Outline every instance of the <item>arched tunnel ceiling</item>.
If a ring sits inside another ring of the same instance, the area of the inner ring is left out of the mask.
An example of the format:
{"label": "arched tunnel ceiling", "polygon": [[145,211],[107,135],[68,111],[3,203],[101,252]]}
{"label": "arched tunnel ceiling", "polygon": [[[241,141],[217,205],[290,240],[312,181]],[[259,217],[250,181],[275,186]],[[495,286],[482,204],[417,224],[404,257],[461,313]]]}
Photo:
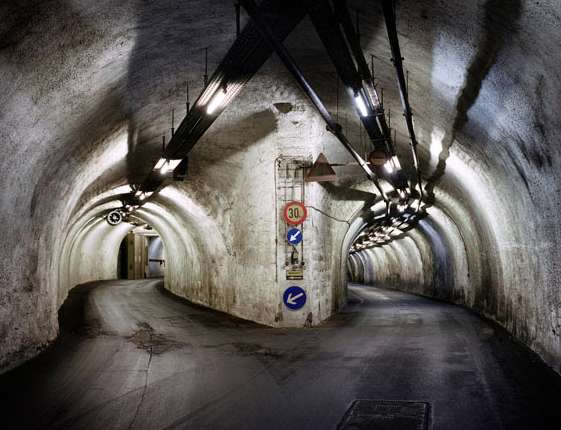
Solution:
{"label": "arched tunnel ceiling", "polygon": [[[387,248],[367,251],[360,259],[384,265],[390,276],[412,260],[419,261],[406,277],[417,292],[439,296],[432,272],[445,263],[437,255],[452,254],[454,290],[444,298],[470,305],[501,322],[552,364],[561,358],[561,296],[558,289],[561,233],[559,212],[560,118],[558,114],[560,83],[561,6],[556,1],[491,0],[471,1],[401,1],[397,8],[400,41],[407,69],[423,175],[436,200],[423,226]],[[114,204],[111,189],[144,180],[161,151],[161,134],[169,134],[171,111],[174,107],[178,123],[185,113],[185,82],[190,81],[192,96],[201,91],[205,47],[209,48],[209,70],[213,70],[235,39],[235,16],[232,1],[103,1],[4,2],[0,7],[0,141],[2,145],[0,196],[0,217],[7,230],[2,251],[2,334],[14,331],[5,314],[22,313],[23,336],[7,354],[19,355],[18,342],[42,345],[56,334],[56,308],[66,293],[52,268],[64,261],[66,241],[76,222],[84,225]],[[212,230],[211,246],[222,259],[207,253],[192,265],[212,261],[227,268],[236,257],[236,247],[243,243],[226,212],[240,201],[266,193],[268,160],[278,153],[326,153],[330,161],[344,164],[352,160],[328,133],[320,119],[276,56],[272,56],[191,153],[189,179],[156,200],[154,206],[185,219],[189,229],[199,221]],[[362,45],[367,58],[374,54],[375,76],[397,132],[398,153],[407,161],[408,144],[381,11],[375,2],[349,1],[350,8],[359,10]],[[335,111],[336,73],[309,20],[305,19],[286,40],[286,45],[331,111]],[[339,182],[324,187],[331,215],[350,222],[367,198],[355,195],[373,191],[356,167],[338,167]],[[361,149],[361,133],[353,107],[346,101],[340,106],[339,119],[352,141]],[[184,255],[198,255],[197,235],[185,238]],[[147,207],[144,217],[155,226],[162,215]],[[32,306],[50,316],[39,322],[30,317]],[[182,229],[162,218],[162,229]],[[257,255],[253,257],[268,265],[271,257]],[[387,281],[381,269],[377,281]],[[265,320],[265,315],[252,315],[255,320]]]}

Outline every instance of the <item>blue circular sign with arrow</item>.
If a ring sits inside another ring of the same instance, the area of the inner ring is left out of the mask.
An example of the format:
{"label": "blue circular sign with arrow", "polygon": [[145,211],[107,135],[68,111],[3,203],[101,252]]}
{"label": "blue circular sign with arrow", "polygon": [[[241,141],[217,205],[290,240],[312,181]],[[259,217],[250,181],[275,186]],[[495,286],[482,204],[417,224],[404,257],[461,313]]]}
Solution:
{"label": "blue circular sign with arrow", "polygon": [[301,230],[297,228],[292,228],[288,230],[287,235],[287,240],[290,244],[294,245],[298,245],[303,239],[303,235]]}
{"label": "blue circular sign with arrow", "polygon": [[292,310],[296,310],[300,309],[305,305],[306,301],[306,293],[301,287],[297,286],[291,286],[284,291],[283,298],[283,302],[288,308]]}

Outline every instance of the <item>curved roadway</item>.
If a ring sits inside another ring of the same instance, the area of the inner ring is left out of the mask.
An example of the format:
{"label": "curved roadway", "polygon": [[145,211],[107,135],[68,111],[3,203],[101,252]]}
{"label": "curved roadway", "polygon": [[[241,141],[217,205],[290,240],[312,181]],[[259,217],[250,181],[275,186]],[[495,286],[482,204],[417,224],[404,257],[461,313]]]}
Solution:
{"label": "curved roadway", "polygon": [[433,429],[529,429],[556,428],[561,419],[561,379],[499,328],[464,309],[395,291],[359,286],[350,287],[351,302],[345,311],[320,327],[304,329],[270,329],[189,304],[164,292],[159,281],[111,281],[88,284],[74,289],[61,311],[61,336],[43,355],[0,378],[2,428],[27,429],[268,429],[335,429],[354,399],[413,400],[431,402]]}

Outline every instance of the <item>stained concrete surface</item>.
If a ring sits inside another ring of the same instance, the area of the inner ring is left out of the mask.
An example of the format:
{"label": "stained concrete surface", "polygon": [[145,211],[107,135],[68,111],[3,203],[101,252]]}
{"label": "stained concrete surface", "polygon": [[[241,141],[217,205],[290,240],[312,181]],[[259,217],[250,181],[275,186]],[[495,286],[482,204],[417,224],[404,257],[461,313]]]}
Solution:
{"label": "stained concrete surface", "polygon": [[[158,0],[46,1],[23,0],[0,2],[0,162],[0,224],[5,227],[0,248],[0,373],[14,367],[37,354],[57,336],[57,309],[75,284],[107,278],[116,265],[109,253],[92,251],[118,248],[119,238],[103,225],[94,225],[106,211],[121,205],[116,188],[142,180],[161,152],[161,134],[170,135],[170,112],[175,107],[176,124],[184,113],[186,80],[194,97],[201,91],[205,47],[209,47],[209,71],[213,70],[235,38],[235,15],[231,0]],[[561,3],[557,0],[439,0],[398,1],[397,11],[400,40],[407,70],[423,175],[436,199],[425,224],[403,240],[361,256],[367,273],[386,264],[374,281],[461,303],[497,321],[561,373],[561,227],[560,208],[561,120],[558,109],[561,98]],[[189,180],[166,188],[139,216],[159,230],[170,253],[166,288],[193,301],[261,323],[274,324],[279,308],[277,288],[271,267],[275,264],[274,161],[280,154],[315,158],[321,151],[335,164],[350,161],[277,58],[273,56],[191,152]],[[343,298],[339,267],[347,256],[341,245],[347,222],[351,223],[365,202],[340,198],[352,194],[348,186],[370,192],[373,186],[337,167],[342,193],[311,183],[307,202],[333,218],[314,213],[315,236],[306,266],[316,268],[311,276],[331,285],[313,292],[323,313],[334,312]],[[374,55],[376,78],[397,132],[396,149],[407,166],[408,141],[379,2],[348,0],[351,9],[358,9],[364,53]],[[285,41],[288,48],[331,111],[336,112],[336,72],[308,19]],[[339,117],[346,134],[362,154],[366,151],[351,101],[340,96]]]}
{"label": "stained concrete surface", "polygon": [[560,419],[561,379],[526,349],[511,339],[503,329],[462,308],[396,291],[353,284],[347,309],[319,327],[308,329],[271,329],[189,304],[164,291],[160,280],[95,282],[74,289],[61,310],[62,334],[49,350],[25,365],[0,377],[2,428],[9,429],[114,429],[127,428],[150,429],[334,429],[354,399],[413,400],[431,402],[433,429],[555,429]]}

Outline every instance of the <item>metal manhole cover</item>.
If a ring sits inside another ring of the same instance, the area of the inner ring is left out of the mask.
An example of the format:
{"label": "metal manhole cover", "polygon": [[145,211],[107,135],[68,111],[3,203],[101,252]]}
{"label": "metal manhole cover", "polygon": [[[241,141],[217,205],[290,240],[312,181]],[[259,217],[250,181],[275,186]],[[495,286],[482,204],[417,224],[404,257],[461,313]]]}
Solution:
{"label": "metal manhole cover", "polygon": [[355,400],[345,414],[337,429],[338,430],[428,430],[430,419],[430,403],[417,401],[375,400],[361,399],[363,400]]}

